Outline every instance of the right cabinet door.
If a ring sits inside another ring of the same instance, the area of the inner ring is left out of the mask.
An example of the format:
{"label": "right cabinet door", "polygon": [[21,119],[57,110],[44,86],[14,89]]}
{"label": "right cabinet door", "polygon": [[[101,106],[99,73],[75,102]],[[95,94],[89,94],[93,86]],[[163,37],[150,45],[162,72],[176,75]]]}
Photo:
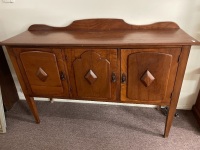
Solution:
{"label": "right cabinet door", "polygon": [[121,99],[122,101],[138,103],[157,104],[170,104],[170,98],[172,93],[178,66],[178,60],[181,52],[181,48],[154,48],[152,49],[122,49],[121,52]]}

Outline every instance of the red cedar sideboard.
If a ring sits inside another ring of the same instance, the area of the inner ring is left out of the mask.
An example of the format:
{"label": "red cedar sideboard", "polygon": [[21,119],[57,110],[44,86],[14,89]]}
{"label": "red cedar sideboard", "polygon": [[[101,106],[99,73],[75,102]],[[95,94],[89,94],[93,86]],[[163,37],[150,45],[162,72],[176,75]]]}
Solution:
{"label": "red cedar sideboard", "polygon": [[184,32],[176,23],[170,22],[160,22],[148,25],[130,25],[119,19],[88,19],[86,20],[78,20],[66,27],[53,27],[45,25],[31,25],[28,30],[16,36],[2,42],[6,47],[14,67],[26,99],[37,123],[41,122],[40,121],[36,106],[33,97],[62,98],[114,102],[162,105],[166,105],[170,107],[166,121],[164,137],[167,137],[172,123],[178,100],[191,45],[198,45],[199,42]]}

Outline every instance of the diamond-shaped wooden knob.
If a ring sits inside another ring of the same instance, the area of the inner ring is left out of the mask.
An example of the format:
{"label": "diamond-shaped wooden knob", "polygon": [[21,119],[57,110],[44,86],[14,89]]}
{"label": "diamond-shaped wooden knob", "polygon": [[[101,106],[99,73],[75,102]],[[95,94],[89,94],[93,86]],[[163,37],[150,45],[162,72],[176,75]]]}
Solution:
{"label": "diamond-shaped wooden knob", "polygon": [[85,74],[85,79],[91,84],[92,84],[96,81],[97,77],[93,71],[91,70],[90,69],[86,75]]}
{"label": "diamond-shaped wooden knob", "polygon": [[141,78],[142,83],[147,87],[151,85],[151,84],[155,79],[153,75],[147,70],[143,75]]}
{"label": "diamond-shaped wooden knob", "polygon": [[41,81],[45,82],[48,76],[46,72],[40,67],[37,71],[36,75]]}

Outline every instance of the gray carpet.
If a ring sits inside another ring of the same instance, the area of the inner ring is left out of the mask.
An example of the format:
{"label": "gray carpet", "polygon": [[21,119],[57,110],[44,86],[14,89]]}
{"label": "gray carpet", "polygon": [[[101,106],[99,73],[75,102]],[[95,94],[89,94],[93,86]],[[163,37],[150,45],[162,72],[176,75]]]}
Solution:
{"label": "gray carpet", "polygon": [[163,138],[165,118],[160,112],[152,108],[147,108],[124,106],[117,106],[93,104],[65,103],[61,103],[37,102],[39,112],[41,121],[39,125],[35,124],[25,101],[20,101],[14,106],[12,110],[6,113],[7,127],[7,134],[0,134],[0,149],[3,150],[136,150],[140,149],[149,150],[200,150],[200,129],[191,111],[178,111],[180,117],[175,119],[168,138]]}

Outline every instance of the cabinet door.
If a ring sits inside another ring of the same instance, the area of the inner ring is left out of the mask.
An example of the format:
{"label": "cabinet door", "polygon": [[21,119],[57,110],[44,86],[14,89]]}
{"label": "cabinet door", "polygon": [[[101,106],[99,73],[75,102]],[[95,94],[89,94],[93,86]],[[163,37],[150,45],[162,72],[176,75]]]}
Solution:
{"label": "cabinet door", "polygon": [[67,59],[67,64],[69,64],[69,68],[68,68],[71,75],[69,81],[73,83],[72,87],[73,97],[78,98],[84,99],[99,100],[115,100],[116,98],[116,85],[119,80],[117,81],[116,77],[117,71],[117,50],[111,49],[68,49],[64,52],[69,56]]}
{"label": "cabinet door", "polygon": [[182,48],[156,48],[154,49],[123,49],[121,52],[122,63],[121,67],[122,71],[121,96],[122,101],[127,101],[139,103],[160,104],[170,104],[170,99],[173,89],[176,73],[178,65],[178,59]]}
{"label": "cabinet door", "polygon": [[65,70],[62,54],[60,49],[37,48],[36,48],[15,48],[14,50],[13,48],[15,55],[16,55],[18,64],[23,77],[29,91],[30,95],[35,96],[53,97],[58,96],[67,96],[68,94],[67,73]]}

